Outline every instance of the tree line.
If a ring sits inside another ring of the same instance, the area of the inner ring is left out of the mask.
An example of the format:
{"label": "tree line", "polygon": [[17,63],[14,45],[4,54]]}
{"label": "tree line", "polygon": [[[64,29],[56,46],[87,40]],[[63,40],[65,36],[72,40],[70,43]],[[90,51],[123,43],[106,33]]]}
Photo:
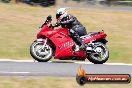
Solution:
{"label": "tree line", "polygon": [[11,3],[9,2],[16,3],[20,3],[18,2],[26,3],[32,5],[37,5],[46,6],[47,7],[48,6],[55,5],[55,1],[57,0],[0,0],[1,1],[7,3]]}
{"label": "tree line", "polygon": [[[32,4],[36,3],[43,6],[55,5],[56,0],[0,0],[0,1],[8,3],[10,2],[17,3],[22,2],[30,4]],[[116,3],[118,1],[132,1],[132,0],[104,0],[104,3],[110,5]],[[132,2],[120,2],[117,4],[131,5],[132,5]],[[88,1],[98,1],[96,0],[72,0],[75,1],[79,2]],[[65,0],[63,1],[67,1],[69,0]]]}

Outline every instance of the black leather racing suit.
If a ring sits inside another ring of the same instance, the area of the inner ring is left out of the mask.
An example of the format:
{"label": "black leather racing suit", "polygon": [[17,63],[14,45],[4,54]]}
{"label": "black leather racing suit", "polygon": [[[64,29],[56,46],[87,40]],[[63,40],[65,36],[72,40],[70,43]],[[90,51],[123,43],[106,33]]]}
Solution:
{"label": "black leather racing suit", "polygon": [[69,31],[68,32],[70,37],[74,40],[76,44],[80,46],[83,45],[84,45],[80,37],[81,36],[88,34],[87,33],[85,28],[77,19],[77,18],[69,14],[68,15],[62,18],[63,19],[59,19],[59,20],[56,24],[56,26],[62,26],[62,28],[68,28]]}

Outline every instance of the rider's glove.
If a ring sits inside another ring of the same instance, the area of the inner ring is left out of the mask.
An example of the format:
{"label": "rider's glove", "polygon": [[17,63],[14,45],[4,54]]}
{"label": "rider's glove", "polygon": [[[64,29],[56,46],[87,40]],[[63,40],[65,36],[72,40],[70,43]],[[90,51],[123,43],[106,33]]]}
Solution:
{"label": "rider's glove", "polygon": [[55,24],[60,25],[61,25],[61,22],[59,21]]}
{"label": "rider's glove", "polygon": [[61,24],[58,20],[58,22],[55,23],[57,24],[54,24],[54,27],[57,27],[61,25]]}

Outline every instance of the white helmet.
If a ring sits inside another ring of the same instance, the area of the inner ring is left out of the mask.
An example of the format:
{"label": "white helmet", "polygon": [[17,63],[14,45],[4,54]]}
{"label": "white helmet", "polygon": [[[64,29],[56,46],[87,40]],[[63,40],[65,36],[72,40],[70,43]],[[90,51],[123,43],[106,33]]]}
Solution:
{"label": "white helmet", "polygon": [[56,13],[56,19],[58,19],[58,20],[66,16],[67,15],[67,11],[66,8],[59,8]]}

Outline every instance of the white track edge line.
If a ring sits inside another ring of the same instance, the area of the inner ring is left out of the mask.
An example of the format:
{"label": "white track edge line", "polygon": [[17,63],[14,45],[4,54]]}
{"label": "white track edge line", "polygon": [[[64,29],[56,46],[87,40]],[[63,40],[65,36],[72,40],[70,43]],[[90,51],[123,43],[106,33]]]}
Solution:
{"label": "white track edge line", "polygon": [[4,73],[9,74],[7,73],[12,74],[28,74],[32,72],[5,72],[7,71],[3,72],[4,71],[0,72],[2,74],[6,74]]}
{"label": "white track edge line", "polygon": [[[18,62],[36,62],[38,61],[30,60],[18,60],[6,59],[0,59],[0,62],[3,61]],[[104,63],[104,65],[127,65],[132,66],[132,64],[120,63]],[[82,62],[74,62],[72,63],[81,64],[92,64],[94,63],[88,62],[83,61],[85,62],[80,61]],[[54,61],[48,61],[50,63]]]}

